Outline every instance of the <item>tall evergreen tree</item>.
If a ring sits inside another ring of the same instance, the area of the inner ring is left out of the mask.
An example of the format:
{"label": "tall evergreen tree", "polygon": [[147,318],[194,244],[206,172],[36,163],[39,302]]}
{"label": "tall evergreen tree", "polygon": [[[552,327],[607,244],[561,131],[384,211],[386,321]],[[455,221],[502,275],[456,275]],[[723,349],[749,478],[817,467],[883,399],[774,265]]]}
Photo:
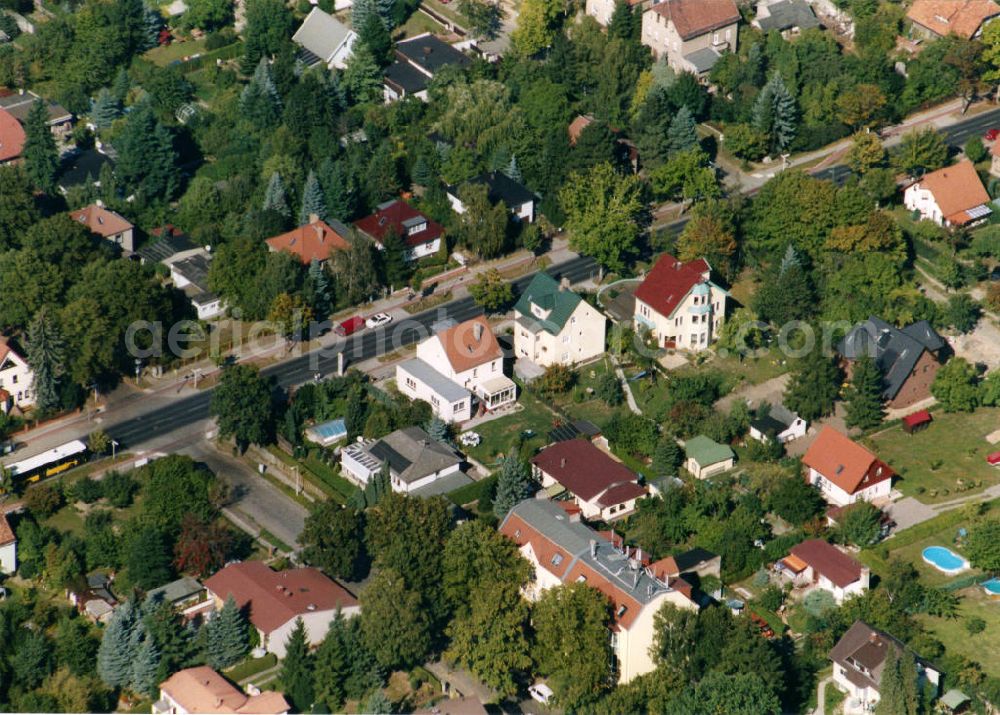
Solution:
{"label": "tall evergreen tree", "polygon": [[676,475],[678,469],[683,461],[683,454],[674,436],[666,435],[660,441],[657,446],[653,456],[653,465],[658,474],[670,476]]}
{"label": "tall evergreen tree", "polygon": [[161,655],[154,640],[147,632],[135,653],[135,658],[132,665],[131,686],[134,691],[154,698],[158,690]]}
{"label": "tall evergreen tree", "polygon": [[135,633],[141,628],[137,611],[131,601],[127,601],[115,609],[105,629],[97,655],[97,673],[105,684],[113,688],[125,686],[131,682],[137,642]]}
{"label": "tall evergreen tree", "polygon": [[503,171],[504,174],[514,181],[519,182],[523,181],[521,172],[517,162],[516,156],[512,155],[507,166]]}
{"label": "tall evergreen tree", "polygon": [[352,439],[363,432],[368,412],[365,397],[365,391],[363,387],[357,385],[352,387],[348,397],[345,412],[345,426],[348,434],[348,438]]}
{"label": "tall evergreen tree", "polygon": [[320,177],[325,197],[325,203],[329,215],[343,221],[348,221],[354,216],[357,200],[357,193],[353,181],[346,168],[345,162],[326,159],[320,169]]}
{"label": "tall evergreen tree", "polygon": [[382,689],[378,688],[372,692],[365,703],[364,712],[371,715],[390,715],[393,711],[393,707],[392,703]]}
{"label": "tall evergreen tree", "polygon": [[315,652],[313,688],[315,704],[321,708],[325,707],[327,712],[338,712],[344,702],[345,696],[344,684],[350,672],[349,654],[346,642],[346,624],[343,615],[338,611],[334,619],[330,624],[326,636]]}
{"label": "tall evergreen tree", "polygon": [[880,699],[875,709],[876,715],[917,715],[920,711],[920,702],[916,664],[912,654],[906,651],[901,653],[895,648],[889,648],[886,657],[880,682]]}
{"label": "tall evergreen tree", "polygon": [[530,497],[534,490],[534,484],[529,467],[520,457],[516,449],[501,460],[500,469],[494,501],[494,513],[501,519],[506,516],[509,511],[521,501]]}
{"label": "tall evergreen tree", "polygon": [[111,86],[111,93],[116,100],[120,103],[125,101],[132,86],[131,81],[126,68],[122,66],[116,74]]}
{"label": "tall evergreen tree", "polygon": [[299,215],[299,226],[304,225],[310,222],[310,216],[315,215],[321,220],[326,221],[328,217],[323,192],[315,172],[310,170],[303,188],[301,205]]}
{"label": "tall evergreen tree", "polygon": [[412,168],[411,175],[413,182],[420,186],[429,187],[434,180],[434,175],[429,163],[421,153],[416,159]]}
{"label": "tall evergreen tree", "polygon": [[368,49],[377,63],[383,66],[390,61],[393,43],[385,22],[376,12],[367,15],[364,25],[359,28],[358,35],[358,41],[364,44]]}
{"label": "tall evergreen tree", "polygon": [[803,268],[800,256],[791,243],[789,243],[785,253],[780,264],[780,274],[783,274],[790,269],[794,267]]}
{"label": "tall evergreen tree", "polygon": [[59,386],[59,379],[65,372],[65,345],[58,326],[46,307],[42,307],[37,313],[28,327],[25,344],[26,359],[32,370],[33,379],[32,388],[37,408],[43,412],[56,406],[60,401]]}
{"label": "tall evergreen tree", "polygon": [[48,112],[42,99],[37,99],[32,105],[25,122],[25,140],[22,152],[25,169],[32,183],[41,190],[50,193],[54,189],[56,176],[59,165],[59,155],[55,140],[48,123]]}
{"label": "tall evergreen tree", "polygon": [[437,417],[433,417],[425,426],[425,429],[434,440],[441,442],[445,442],[449,441],[450,435],[450,429],[447,423]]}
{"label": "tall evergreen tree", "polygon": [[769,136],[770,152],[784,152],[795,138],[797,127],[797,110],[794,98],[788,90],[779,72],[775,72],[755,100],[752,112],[752,122],[755,129]]}
{"label": "tall evergreen tree", "polygon": [[376,5],[376,0],[357,0],[351,7],[351,21],[352,27],[359,28],[363,28],[370,16],[379,14]]}
{"label": "tall evergreen tree", "polygon": [[121,114],[121,104],[108,88],[101,88],[95,98],[92,100],[90,116],[95,126],[99,129],[104,129],[110,126]]}
{"label": "tall evergreen tree", "polygon": [[321,320],[325,320],[332,310],[332,293],[329,276],[321,263],[317,260],[313,259],[308,270],[307,277],[311,298],[311,304],[317,317]]}
{"label": "tall evergreen tree", "polygon": [[823,354],[821,349],[815,347],[799,360],[797,367],[785,391],[785,405],[808,421],[813,421],[820,417],[832,414],[834,407],[834,403],[839,393],[841,375],[839,368],[833,359]]}
{"label": "tall evergreen tree", "polygon": [[286,653],[282,663],[281,678],[285,695],[289,697],[298,711],[307,713],[311,708],[314,701],[314,665],[307,640],[304,623],[299,617],[286,642]]}
{"label": "tall evergreen tree", "polygon": [[164,26],[164,20],[158,9],[148,3],[143,3],[142,22],[142,28],[139,41],[139,50],[145,51],[156,47],[159,43],[159,35]]}
{"label": "tall evergreen tree", "polygon": [[865,357],[855,362],[846,396],[846,423],[848,427],[856,427],[867,429],[879,426],[885,415],[883,404],[883,377],[875,361],[869,357]]}
{"label": "tall evergreen tree", "polygon": [[698,148],[699,144],[694,117],[687,105],[682,105],[670,123],[667,135],[669,150],[672,154]]}
{"label": "tall evergreen tree", "polygon": [[247,623],[235,600],[230,596],[219,613],[207,624],[207,647],[205,655],[207,661],[213,668],[220,669],[228,667],[239,661],[248,653],[250,648]]}
{"label": "tall evergreen tree", "polygon": [[140,192],[148,199],[171,199],[178,186],[177,156],[173,146],[173,138],[169,130],[157,121],[149,102],[143,101],[133,107],[124,126],[116,139],[115,146],[118,151],[116,173],[128,191]]}
{"label": "tall evergreen tree", "polygon": [[405,283],[409,275],[409,267],[406,257],[407,248],[402,238],[398,232],[391,228],[384,234],[382,241],[384,247],[381,252],[383,281],[385,285],[398,288]]}
{"label": "tall evergreen tree", "polygon": [[266,211],[273,211],[287,218],[290,214],[284,183],[280,174],[276,170],[271,176],[266,190],[262,208]]}

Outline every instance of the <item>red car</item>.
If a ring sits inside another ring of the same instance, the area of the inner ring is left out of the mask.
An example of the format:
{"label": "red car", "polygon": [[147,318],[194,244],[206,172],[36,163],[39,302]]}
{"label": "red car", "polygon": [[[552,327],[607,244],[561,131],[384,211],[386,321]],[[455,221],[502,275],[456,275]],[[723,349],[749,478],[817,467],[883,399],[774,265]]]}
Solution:
{"label": "red car", "polygon": [[365,320],[359,316],[355,316],[344,321],[337,326],[334,331],[337,335],[345,337],[351,335],[361,329],[365,326]]}
{"label": "red car", "polygon": [[991,128],[986,132],[984,136],[984,140],[990,142],[997,140],[1000,135],[1000,128]]}

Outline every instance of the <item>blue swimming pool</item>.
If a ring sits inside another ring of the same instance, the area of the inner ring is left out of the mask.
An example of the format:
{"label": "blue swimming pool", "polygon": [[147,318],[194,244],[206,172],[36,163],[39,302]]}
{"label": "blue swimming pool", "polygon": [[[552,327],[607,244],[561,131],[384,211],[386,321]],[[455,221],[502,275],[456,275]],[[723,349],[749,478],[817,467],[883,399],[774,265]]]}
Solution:
{"label": "blue swimming pool", "polygon": [[989,595],[1000,596],[1000,578],[994,577],[980,584]]}
{"label": "blue swimming pool", "polygon": [[947,548],[939,546],[932,546],[924,549],[922,553],[923,560],[944,573],[952,574],[961,572],[969,568],[969,562],[954,552]]}

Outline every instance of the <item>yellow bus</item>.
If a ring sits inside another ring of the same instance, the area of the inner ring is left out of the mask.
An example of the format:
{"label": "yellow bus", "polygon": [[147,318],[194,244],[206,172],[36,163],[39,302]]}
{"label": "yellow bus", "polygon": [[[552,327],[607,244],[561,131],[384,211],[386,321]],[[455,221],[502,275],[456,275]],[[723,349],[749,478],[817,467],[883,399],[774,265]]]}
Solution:
{"label": "yellow bus", "polygon": [[85,461],[87,448],[84,442],[80,440],[72,441],[20,461],[7,465],[14,479],[30,483],[36,482],[43,478],[54,476],[70,469]]}

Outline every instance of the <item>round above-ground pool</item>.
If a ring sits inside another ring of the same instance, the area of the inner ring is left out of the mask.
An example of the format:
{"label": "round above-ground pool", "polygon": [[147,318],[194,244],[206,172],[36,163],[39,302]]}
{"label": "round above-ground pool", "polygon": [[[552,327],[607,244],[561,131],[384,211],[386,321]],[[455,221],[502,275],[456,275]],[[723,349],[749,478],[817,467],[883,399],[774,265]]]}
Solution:
{"label": "round above-ground pool", "polygon": [[1000,578],[994,577],[980,584],[987,593],[992,596],[996,596],[1000,597]]}
{"label": "round above-ground pool", "polygon": [[951,574],[959,573],[969,568],[969,562],[948,548],[940,546],[932,546],[924,549],[922,553],[922,557],[925,562],[933,566],[944,573]]}

